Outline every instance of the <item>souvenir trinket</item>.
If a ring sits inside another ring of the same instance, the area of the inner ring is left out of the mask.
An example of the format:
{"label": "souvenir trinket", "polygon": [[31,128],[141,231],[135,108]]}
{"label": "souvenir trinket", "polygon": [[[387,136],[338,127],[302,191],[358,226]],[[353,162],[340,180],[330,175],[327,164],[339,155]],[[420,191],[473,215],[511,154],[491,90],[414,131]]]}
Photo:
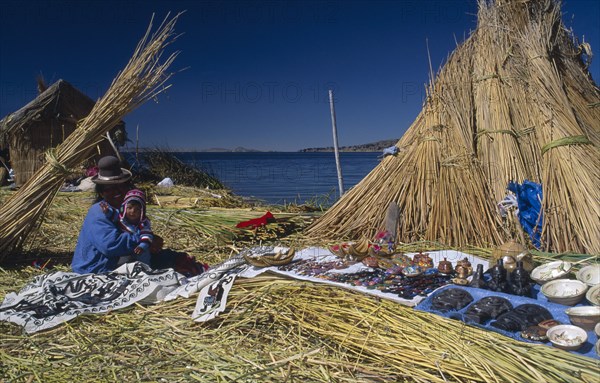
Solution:
{"label": "souvenir trinket", "polygon": [[464,259],[458,261],[456,266],[455,269],[456,272],[459,273],[458,269],[459,267],[463,267],[465,270],[467,274],[465,275],[467,276],[471,275],[473,270],[470,262],[466,256]]}
{"label": "souvenir trinket", "polygon": [[495,296],[490,296],[483,298],[469,306],[464,316],[467,322],[472,322],[482,324],[491,319],[495,319],[499,316],[513,308],[512,304],[507,299]]}
{"label": "souvenir trinket", "polygon": [[452,283],[457,284],[455,285],[465,286],[469,284],[469,281],[465,278],[457,278],[459,277],[451,279]]}
{"label": "souvenir trinket", "polygon": [[404,268],[402,272],[405,276],[410,277],[414,277],[420,275],[422,272],[422,270],[420,266],[408,266]]}
{"label": "souvenir trinket", "polygon": [[470,282],[466,279],[468,275],[468,269],[461,265],[460,265],[456,267],[456,269],[457,277],[453,279],[452,280],[453,283],[459,285],[468,285],[469,283]]}
{"label": "souvenir trinket", "polygon": [[329,247],[329,250],[331,253],[340,257],[344,257],[349,254],[349,244],[345,243],[343,243],[339,245],[334,245]]}
{"label": "souvenir trinket", "polygon": [[396,266],[390,259],[383,258],[379,258],[378,260],[377,258],[378,263],[378,267],[384,269],[388,269],[392,268]]}
{"label": "souvenir trinket", "polygon": [[451,262],[446,259],[448,258],[444,258],[443,260],[439,262],[438,267],[439,272],[443,274],[451,274],[454,270]]}
{"label": "souvenir trinket", "polygon": [[473,301],[473,297],[466,290],[459,288],[448,288],[436,294],[432,299],[432,303],[431,308],[441,312],[456,311],[460,310],[465,307]]}
{"label": "souvenir trinket", "polygon": [[419,253],[414,255],[413,260],[414,263],[423,269],[433,268],[434,267],[432,258],[426,253],[419,252]]}
{"label": "souvenir trinket", "polygon": [[411,266],[415,264],[414,263],[413,260],[409,257],[405,255],[400,253],[401,254],[395,254],[391,259],[392,262],[399,266],[403,268],[407,266]]}
{"label": "souvenir trinket", "polygon": [[587,341],[588,337],[587,332],[583,329],[579,327],[571,325],[559,325],[553,327],[547,331],[548,338],[553,346],[564,350],[573,351],[577,350]]}
{"label": "souvenir trinket", "polygon": [[550,320],[545,320],[538,323],[538,327],[539,326],[546,329],[546,330],[554,326],[562,324],[562,323],[554,319],[548,319]]}
{"label": "souvenir trinket", "polygon": [[363,264],[369,267],[371,267],[375,268],[379,266],[378,260],[377,258],[372,256],[365,257],[362,261]]}
{"label": "souvenir trinket", "polygon": [[525,330],[528,327],[549,319],[553,319],[551,313],[545,308],[541,306],[533,304],[523,304],[499,316],[496,321],[492,322],[491,326],[510,332],[521,331]]}
{"label": "souvenir trinket", "polygon": [[363,240],[356,243],[349,243],[345,251],[346,254],[344,258],[350,260],[359,261],[363,259],[368,256],[369,244],[367,240]]}
{"label": "souvenir trinket", "polygon": [[503,292],[507,292],[508,285],[506,279],[506,272],[504,268],[502,259],[498,259],[496,264],[490,271],[491,278],[486,284],[487,288],[493,291]]}
{"label": "souvenir trinket", "polygon": [[499,258],[503,260],[503,264],[505,269],[511,272],[517,267],[516,263],[521,260],[526,271],[531,272],[534,267],[532,257],[524,246],[511,239],[510,241],[506,242],[497,248],[492,253],[492,257],[496,262]]}
{"label": "souvenir trinket", "polygon": [[517,266],[510,274],[509,287],[511,293],[516,295],[523,296],[530,296],[531,292],[532,282],[527,271],[523,267],[523,261],[517,261]]}
{"label": "souvenir trinket", "polygon": [[534,325],[529,327],[522,331],[521,332],[520,334],[522,338],[527,339],[534,341],[539,341],[544,342],[548,340],[547,331],[548,330],[538,325]]}
{"label": "souvenir trinket", "polygon": [[382,291],[386,293],[393,293],[404,299],[412,299],[417,296],[426,296],[438,288],[448,283],[448,276],[442,276],[438,274],[434,275],[422,275],[409,278],[403,278],[398,280],[394,280],[392,284],[385,287]]}
{"label": "souvenir trinket", "polygon": [[483,265],[478,263],[477,267],[476,272],[475,272],[469,285],[472,287],[479,288],[483,288],[485,287],[485,283],[483,273]]}

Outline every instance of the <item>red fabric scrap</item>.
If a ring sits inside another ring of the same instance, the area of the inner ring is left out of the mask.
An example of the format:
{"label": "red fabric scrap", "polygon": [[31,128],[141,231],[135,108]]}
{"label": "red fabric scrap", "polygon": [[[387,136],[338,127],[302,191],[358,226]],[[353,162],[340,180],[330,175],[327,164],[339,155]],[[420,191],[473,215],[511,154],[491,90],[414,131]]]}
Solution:
{"label": "red fabric scrap", "polygon": [[269,223],[275,222],[275,219],[271,212],[267,211],[262,217],[240,222],[236,225],[236,228],[247,228],[254,229],[258,227],[263,226]]}

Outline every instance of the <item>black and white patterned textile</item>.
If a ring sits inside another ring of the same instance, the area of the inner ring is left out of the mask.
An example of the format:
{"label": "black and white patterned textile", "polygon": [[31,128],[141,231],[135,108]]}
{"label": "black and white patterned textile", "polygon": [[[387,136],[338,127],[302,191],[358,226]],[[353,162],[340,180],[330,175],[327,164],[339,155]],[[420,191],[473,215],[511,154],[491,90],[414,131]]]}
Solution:
{"label": "black and white patterned textile", "polygon": [[25,286],[17,293],[8,293],[0,307],[0,320],[12,322],[23,327],[28,334],[51,328],[83,314],[96,314],[123,308],[138,302],[142,304],[150,304],[164,300],[165,296],[185,282],[185,277],[171,269],[161,270],[154,270],[142,263],[136,262],[123,265],[114,271],[106,274],[81,274],[66,272],[56,272],[35,277],[33,281]]}

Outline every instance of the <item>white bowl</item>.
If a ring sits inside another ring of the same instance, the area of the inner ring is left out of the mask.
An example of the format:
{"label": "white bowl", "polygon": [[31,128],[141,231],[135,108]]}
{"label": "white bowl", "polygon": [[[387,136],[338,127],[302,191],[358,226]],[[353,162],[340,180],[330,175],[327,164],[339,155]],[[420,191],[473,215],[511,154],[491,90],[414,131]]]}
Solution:
{"label": "white bowl", "polygon": [[587,331],[594,329],[597,323],[600,323],[600,306],[577,306],[565,310],[565,312],[569,317],[572,324],[582,328]]}
{"label": "white bowl", "polygon": [[539,266],[532,270],[530,276],[533,280],[542,285],[549,281],[565,277],[570,271],[573,265],[569,262],[563,261],[554,261]]}
{"label": "white bowl", "polygon": [[595,334],[600,338],[600,323],[597,323],[594,329]]}
{"label": "white bowl", "polygon": [[586,299],[592,304],[596,306],[600,306],[600,284],[598,284],[588,289],[587,293],[586,294]]}
{"label": "white bowl", "polygon": [[561,279],[557,279],[546,283],[542,286],[541,291],[550,301],[564,305],[573,306],[580,302],[584,297],[588,287],[585,283],[577,280]]}
{"label": "white bowl", "polygon": [[587,340],[588,337],[586,331],[576,326],[570,325],[559,325],[551,328],[547,331],[548,338],[553,345],[553,346],[561,349],[570,351],[579,349]]}
{"label": "white bowl", "polygon": [[582,268],[578,271],[576,275],[577,279],[585,283],[589,286],[594,286],[600,283],[600,264],[592,264],[594,265],[589,265]]}

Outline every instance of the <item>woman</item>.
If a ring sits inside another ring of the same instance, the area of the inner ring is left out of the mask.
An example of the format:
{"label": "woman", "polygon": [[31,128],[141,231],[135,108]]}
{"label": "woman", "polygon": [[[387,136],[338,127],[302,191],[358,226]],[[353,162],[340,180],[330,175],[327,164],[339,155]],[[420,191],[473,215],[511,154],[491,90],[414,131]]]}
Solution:
{"label": "woman", "polygon": [[92,179],[96,186],[96,191],[99,197],[98,201],[91,206],[85,219],[79,236],[71,266],[74,272],[81,273],[104,273],[114,270],[118,265],[119,257],[131,255],[140,241],[139,235],[134,233],[120,231],[118,227],[107,217],[100,206],[102,200],[118,210],[124,199],[125,194],[132,188],[130,171],[121,167],[118,159],[113,156],[107,156],[100,159],[98,163],[98,173]]}

